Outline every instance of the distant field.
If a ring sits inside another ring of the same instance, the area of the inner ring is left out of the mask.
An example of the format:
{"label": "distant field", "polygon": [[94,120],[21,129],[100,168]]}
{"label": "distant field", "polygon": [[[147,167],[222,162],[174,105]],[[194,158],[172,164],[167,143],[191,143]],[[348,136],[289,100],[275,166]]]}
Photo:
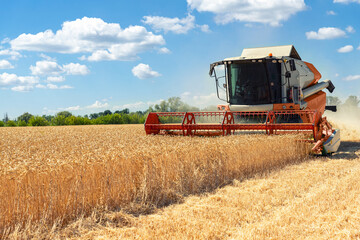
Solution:
{"label": "distant field", "polygon": [[120,211],[137,215],[150,213],[163,206],[183,201],[185,196],[207,192],[230,183],[235,179],[241,180],[258,173],[263,173],[290,163],[299,162],[307,156],[307,147],[295,141],[296,136],[270,136],[260,135],[217,137],[194,137],[146,136],[142,125],[120,125],[115,126],[88,126],[5,128],[0,128],[0,227],[2,235],[17,238],[33,237],[38,238],[55,236],[63,227],[77,219],[81,219],[98,214],[102,215],[109,211]]}

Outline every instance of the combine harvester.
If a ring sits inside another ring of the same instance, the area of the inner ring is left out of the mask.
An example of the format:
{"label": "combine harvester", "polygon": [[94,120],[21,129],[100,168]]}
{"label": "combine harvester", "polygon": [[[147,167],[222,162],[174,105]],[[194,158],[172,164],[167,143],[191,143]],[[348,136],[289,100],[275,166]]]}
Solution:
{"label": "combine harvester", "polygon": [[[302,61],[293,45],[244,49],[240,57],[228,58],[210,65],[210,76],[215,78],[217,93],[218,98],[227,102],[227,105],[218,105],[218,112],[153,112],[149,114],[145,123],[145,130],[147,134],[174,134],[188,136],[196,135],[209,136],[236,134],[243,131],[252,132],[257,132],[261,131],[267,134],[304,133],[309,141],[314,143],[312,150],[314,154],[330,154],[337,151],[340,144],[340,130],[335,130],[323,115],[325,110],[336,111],[336,106],[326,106],[326,93],[321,90],[327,89],[331,94],[335,88],[330,79],[319,82],[321,75],[315,67],[310,63]],[[218,76],[217,72],[221,72],[223,76]],[[223,90],[223,94],[219,94],[219,89]],[[221,79],[224,84],[219,84]]]}

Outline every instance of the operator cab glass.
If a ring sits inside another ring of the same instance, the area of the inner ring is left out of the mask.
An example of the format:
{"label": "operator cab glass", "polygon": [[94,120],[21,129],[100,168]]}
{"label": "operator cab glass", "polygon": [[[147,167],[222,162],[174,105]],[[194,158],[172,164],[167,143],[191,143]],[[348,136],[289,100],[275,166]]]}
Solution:
{"label": "operator cab glass", "polygon": [[264,59],[263,60],[241,61],[234,62],[228,65],[229,101],[230,104],[237,105],[253,105],[277,103],[281,103],[281,68],[279,62]]}

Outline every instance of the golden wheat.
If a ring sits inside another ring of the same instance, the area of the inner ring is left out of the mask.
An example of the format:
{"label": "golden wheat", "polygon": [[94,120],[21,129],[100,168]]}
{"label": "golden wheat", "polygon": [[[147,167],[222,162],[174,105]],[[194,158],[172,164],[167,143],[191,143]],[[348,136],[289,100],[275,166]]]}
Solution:
{"label": "golden wheat", "polygon": [[124,209],[128,212],[138,214],[147,213],[151,207],[159,207],[181,201],[184,196],[206,192],[228,183],[235,179],[242,179],[259,172],[265,171],[304,159],[307,153],[307,148],[304,144],[295,141],[296,136],[268,136],[262,135],[215,137],[146,136],[142,126],[73,126],[71,127],[7,128],[0,129],[0,228],[3,238],[14,232],[18,232],[26,226],[40,224],[50,231],[53,224],[62,225],[81,216],[88,216],[96,209]]}

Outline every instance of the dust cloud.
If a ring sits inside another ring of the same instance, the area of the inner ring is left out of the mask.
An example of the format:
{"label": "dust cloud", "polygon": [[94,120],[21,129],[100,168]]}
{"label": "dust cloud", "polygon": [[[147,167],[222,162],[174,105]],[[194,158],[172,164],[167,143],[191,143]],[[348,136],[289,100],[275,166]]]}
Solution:
{"label": "dust cloud", "polygon": [[325,111],[325,115],[334,128],[340,129],[341,139],[341,140],[350,141],[360,141],[360,110],[359,108],[343,107],[345,108],[341,108],[336,112]]}

